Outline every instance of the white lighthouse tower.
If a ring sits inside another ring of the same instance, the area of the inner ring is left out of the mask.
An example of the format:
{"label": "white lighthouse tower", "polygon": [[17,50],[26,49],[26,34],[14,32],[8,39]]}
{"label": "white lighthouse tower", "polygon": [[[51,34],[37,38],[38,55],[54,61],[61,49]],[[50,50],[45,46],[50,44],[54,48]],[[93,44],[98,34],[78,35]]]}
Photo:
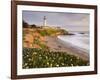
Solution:
{"label": "white lighthouse tower", "polygon": [[43,21],[43,26],[46,27],[47,26],[47,22],[46,18],[47,20],[46,16],[44,16]]}

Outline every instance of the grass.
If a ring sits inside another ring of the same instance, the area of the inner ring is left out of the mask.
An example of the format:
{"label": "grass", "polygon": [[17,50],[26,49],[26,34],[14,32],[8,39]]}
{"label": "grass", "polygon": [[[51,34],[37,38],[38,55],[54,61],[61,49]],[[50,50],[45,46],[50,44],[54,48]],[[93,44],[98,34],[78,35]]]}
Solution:
{"label": "grass", "polygon": [[57,67],[61,67],[76,66],[88,66],[88,64],[89,66],[88,61],[83,60],[78,57],[71,55],[67,54],[69,53],[63,52],[55,52],[47,50],[40,49],[34,48],[23,48],[23,67],[24,69],[31,68],[42,68]]}

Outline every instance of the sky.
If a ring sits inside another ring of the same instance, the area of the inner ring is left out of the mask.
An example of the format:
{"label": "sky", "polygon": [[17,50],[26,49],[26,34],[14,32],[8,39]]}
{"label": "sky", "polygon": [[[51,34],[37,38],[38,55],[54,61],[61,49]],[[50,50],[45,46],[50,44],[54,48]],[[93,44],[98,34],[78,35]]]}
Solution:
{"label": "sky", "polygon": [[23,11],[22,13],[22,17],[24,21],[31,25],[31,24],[42,25],[43,25],[43,20],[44,16],[46,16],[47,24],[47,26],[58,26],[65,29],[69,31],[89,31],[89,14],[83,13],[71,13],[57,12],[46,12],[40,11],[42,12],[38,11],[40,12],[30,11]]}

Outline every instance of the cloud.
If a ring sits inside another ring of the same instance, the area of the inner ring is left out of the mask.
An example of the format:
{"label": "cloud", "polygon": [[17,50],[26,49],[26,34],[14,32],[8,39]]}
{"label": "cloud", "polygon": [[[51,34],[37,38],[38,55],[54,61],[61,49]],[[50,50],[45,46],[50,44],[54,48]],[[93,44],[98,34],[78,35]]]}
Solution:
{"label": "cloud", "polygon": [[89,14],[75,13],[67,13],[57,12],[59,13],[55,12],[42,12],[28,11],[23,11],[23,20],[24,20],[30,24],[44,25],[43,24],[43,17],[46,16],[47,20],[47,25],[59,26],[65,28],[63,27],[67,28],[66,27],[70,30],[77,30],[75,29],[80,30],[85,30],[83,31],[88,30],[90,29],[88,29],[89,27]]}

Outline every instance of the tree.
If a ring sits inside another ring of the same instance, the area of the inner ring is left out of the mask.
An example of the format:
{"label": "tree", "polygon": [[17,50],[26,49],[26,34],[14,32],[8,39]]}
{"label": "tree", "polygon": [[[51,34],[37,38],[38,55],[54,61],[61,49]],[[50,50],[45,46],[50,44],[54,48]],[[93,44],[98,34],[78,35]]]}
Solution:
{"label": "tree", "polygon": [[31,28],[36,28],[37,27],[34,23],[33,25],[32,23]]}
{"label": "tree", "polygon": [[29,26],[27,22],[23,21],[23,28],[28,28],[28,26]]}

